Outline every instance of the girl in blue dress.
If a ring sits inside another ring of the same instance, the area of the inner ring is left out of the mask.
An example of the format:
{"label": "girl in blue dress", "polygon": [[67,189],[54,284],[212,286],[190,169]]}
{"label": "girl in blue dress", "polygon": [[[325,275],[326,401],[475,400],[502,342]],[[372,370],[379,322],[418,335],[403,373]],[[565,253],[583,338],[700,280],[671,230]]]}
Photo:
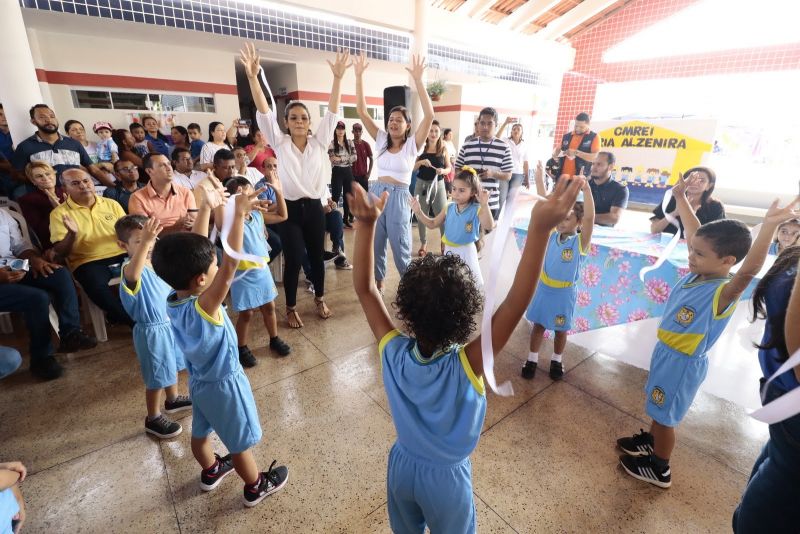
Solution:
{"label": "girl in blue dress", "polygon": [[[529,380],[534,378],[538,363],[539,350],[546,330],[554,330],[555,338],[549,373],[552,380],[560,380],[563,376],[562,355],[566,345],[568,331],[572,329],[572,318],[577,298],[577,284],[582,258],[589,250],[594,223],[595,207],[588,181],[583,188],[583,201],[577,201],[566,217],[549,236],[544,265],[536,292],[524,316],[532,325],[530,340],[529,356],[522,369],[522,377]],[[546,194],[541,163],[537,166],[535,177],[538,195],[542,196]]]}
{"label": "girl in blue dress", "polygon": [[[265,214],[258,210],[253,210],[245,220],[242,253],[263,257],[264,266],[248,261],[239,261],[237,275],[231,285],[230,294],[233,310],[239,313],[236,324],[236,331],[238,338],[239,361],[243,367],[252,367],[258,364],[248,346],[250,322],[256,310],[260,311],[270,339],[269,347],[281,356],[287,356],[291,351],[290,346],[278,336],[277,321],[274,302],[277,296],[277,289],[268,266],[269,258],[269,248],[265,231],[267,224],[276,224],[287,220],[287,208],[278,179],[274,180],[272,185],[276,199]],[[248,179],[242,176],[234,176],[227,181],[225,185],[230,194],[252,194],[254,191]],[[223,219],[222,206],[215,216],[215,222],[220,223]]]}
{"label": "girl in blue dress", "polygon": [[484,286],[479,264],[476,243],[481,235],[481,230],[487,231],[494,228],[494,222],[488,205],[490,192],[482,189],[476,171],[466,165],[454,180],[451,195],[452,200],[446,208],[433,218],[428,217],[421,209],[417,197],[412,197],[411,206],[419,222],[430,229],[444,227],[442,238],[445,254],[450,253],[460,256],[469,267],[479,287]]}
{"label": "girl in blue dress", "polygon": [[793,245],[800,244],[800,220],[796,219],[792,219],[781,224],[776,231],[774,240],[771,244],[769,250],[769,254],[777,256],[784,250]]}

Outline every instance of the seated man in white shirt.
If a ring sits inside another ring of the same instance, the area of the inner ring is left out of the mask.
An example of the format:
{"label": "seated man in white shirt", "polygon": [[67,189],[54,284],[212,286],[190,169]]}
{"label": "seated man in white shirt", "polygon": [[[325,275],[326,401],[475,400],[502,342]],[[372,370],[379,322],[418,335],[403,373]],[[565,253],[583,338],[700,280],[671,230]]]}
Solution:
{"label": "seated man in white shirt", "polygon": [[62,376],[63,368],[54,358],[49,319],[49,306],[52,298],[59,320],[59,334],[61,342],[57,352],[67,353],[96,347],[97,339],[82,333],[77,298],[74,284],[68,270],[44,259],[30,241],[23,237],[17,222],[8,212],[6,208],[0,208],[0,257],[6,265],[0,266],[0,312],[16,312],[23,313],[30,340],[29,348],[31,361],[30,365],[31,373],[47,381]]}
{"label": "seated man in white shirt", "polygon": [[194,165],[190,150],[183,148],[175,148],[171,155],[172,164],[174,171],[173,178],[173,182],[193,191],[197,185],[207,177],[207,173],[194,169]]}
{"label": "seated man in white shirt", "polygon": [[264,177],[262,172],[253,167],[249,166],[250,161],[247,157],[246,150],[242,147],[236,147],[233,151],[235,159],[236,169],[236,174],[246,177],[253,187]]}

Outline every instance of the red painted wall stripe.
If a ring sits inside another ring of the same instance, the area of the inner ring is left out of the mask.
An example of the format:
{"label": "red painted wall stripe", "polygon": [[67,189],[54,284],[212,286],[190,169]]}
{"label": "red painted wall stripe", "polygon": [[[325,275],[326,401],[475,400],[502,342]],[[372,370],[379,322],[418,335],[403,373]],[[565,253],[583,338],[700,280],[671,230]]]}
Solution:
{"label": "red painted wall stripe", "polygon": [[80,86],[136,89],[163,90],[181,92],[211,93],[237,95],[237,89],[235,84],[226,84],[141,77],[73,72],[51,71],[40,69],[36,69],[38,81],[47,83]]}

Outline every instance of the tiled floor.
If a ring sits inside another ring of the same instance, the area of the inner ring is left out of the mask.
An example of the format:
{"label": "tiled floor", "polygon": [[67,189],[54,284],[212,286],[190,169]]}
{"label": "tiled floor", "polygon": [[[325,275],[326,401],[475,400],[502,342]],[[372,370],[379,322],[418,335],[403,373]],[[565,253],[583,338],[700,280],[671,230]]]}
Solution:
{"label": "tiled floor", "polygon": [[[282,322],[281,333],[295,349],[289,358],[279,359],[268,351],[263,326],[256,328],[251,343],[260,365],[247,371],[253,387],[265,436],[254,452],[264,468],[275,458],[291,467],[288,487],[252,510],[242,507],[240,482],[232,475],[211,495],[199,491],[198,470],[189,447],[191,416],[183,417],[184,434],[160,443],[143,434],[144,398],[137,362],[126,329],[110,328],[108,342],[89,352],[62,359],[67,371],[63,379],[47,383],[36,382],[24,369],[0,383],[1,459],[21,459],[31,472],[22,487],[28,504],[27,532],[196,532],[357,533],[388,532],[385,481],[386,459],[395,435],[381,381],[376,346],[352,289],[351,272],[328,269],[329,304],[336,317],[324,322],[315,317],[309,293],[304,293],[299,304],[306,327],[292,332]],[[530,383],[517,376],[527,353],[527,327],[522,323],[497,361],[496,376],[513,381],[516,396],[504,399],[490,394],[484,434],[473,456],[475,497],[480,532],[726,532],[751,466],[766,436],[766,427],[753,424],[739,406],[702,393],[680,430],[673,462],[673,488],[664,491],[630,479],[618,469],[614,439],[647,426],[641,393],[647,372],[572,344],[565,355],[566,380],[555,384],[542,372]],[[390,301],[397,282],[396,273],[389,279],[387,297]],[[2,340],[20,347],[20,339]],[[543,349],[545,365],[551,349]]]}

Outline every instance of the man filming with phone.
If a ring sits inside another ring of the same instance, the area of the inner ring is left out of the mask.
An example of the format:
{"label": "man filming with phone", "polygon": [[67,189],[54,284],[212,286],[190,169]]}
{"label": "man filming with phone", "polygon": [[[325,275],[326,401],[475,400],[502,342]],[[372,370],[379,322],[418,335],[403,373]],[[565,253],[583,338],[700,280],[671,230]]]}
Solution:
{"label": "man filming with phone", "polygon": [[552,157],[560,162],[559,172],[554,176],[557,178],[562,175],[572,176],[577,175],[588,176],[592,165],[600,150],[600,137],[597,133],[590,130],[590,117],[587,113],[581,112],[575,118],[574,130],[564,134],[561,144],[555,147]]}

